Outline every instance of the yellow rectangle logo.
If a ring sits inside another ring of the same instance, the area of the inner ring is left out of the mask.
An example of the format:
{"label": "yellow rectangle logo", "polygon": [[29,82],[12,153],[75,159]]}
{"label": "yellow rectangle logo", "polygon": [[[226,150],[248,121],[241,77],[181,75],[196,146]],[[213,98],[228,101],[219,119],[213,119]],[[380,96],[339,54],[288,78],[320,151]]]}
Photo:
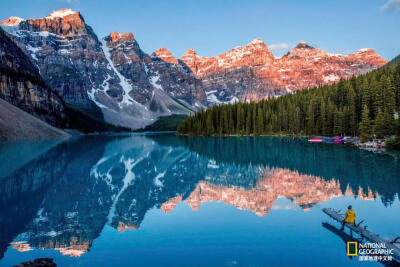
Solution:
{"label": "yellow rectangle logo", "polygon": [[358,252],[358,243],[357,241],[353,241],[351,242],[347,242],[347,255],[350,256],[357,256]]}

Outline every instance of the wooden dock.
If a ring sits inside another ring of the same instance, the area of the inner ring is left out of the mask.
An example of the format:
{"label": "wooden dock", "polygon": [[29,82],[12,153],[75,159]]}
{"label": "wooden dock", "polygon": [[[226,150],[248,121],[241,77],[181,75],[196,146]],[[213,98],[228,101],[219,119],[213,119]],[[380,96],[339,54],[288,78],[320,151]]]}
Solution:
{"label": "wooden dock", "polygon": [[[363,240],[364,238],[373,243],[383,243],[385,244],[387,249],[393,249],[393,258],[394,258],[398,261],[400,261],[400,247],[396,245],[396,243],[400,243],[400,237],[398,237],[391,241],[389,240],[384,239],[377,234],[374,233],[368,230],[367,231],[367,226],[362,226],[360,225],[364,222],[362,221],[355,225],[351,224],[345,223],[345,227],[347,227],[351,230],[360,235]],[[345,218],[344,214],[341,214],[340,211],[336,211],[332,209],[328,208],[325,208],[321,210],[330,217],[335,220],[341,223],[342,223]]]}

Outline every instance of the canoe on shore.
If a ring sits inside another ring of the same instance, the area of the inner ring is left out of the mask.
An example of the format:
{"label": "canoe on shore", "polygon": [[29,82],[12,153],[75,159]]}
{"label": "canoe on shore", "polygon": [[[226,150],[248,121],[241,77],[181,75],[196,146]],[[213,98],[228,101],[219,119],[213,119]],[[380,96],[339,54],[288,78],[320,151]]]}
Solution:
{"label": "canoe on shore", "polygon": [[314,143],[321,143],[323,140],[320,138],[312,138],[308,140],[309,142]]}
{"label": "canoe on shore", "polygon": [[310,138],[308,141],[312,143],[323,143],[338,144],[345,143],[345,141],[344,137],[338,136],[334,137],[320,137]]}
{"label": "canoe on shore", "polygon": [[[345,227],[347,227],[351,230],[358,234],[364,239],[364,238],[373,243],[383,243],[385,244],[387,249],[393,249],[393,257],[398,261],[400,261],[400,249],[399,247],[395,245],[397,238],[396,239],[392,241],[384,239],[377,234],[374,233],[366,229],[368,227],[364,226],[365,227],[361,226],[362,221],[356,225],[345,223]],[[343,222],[344,218],[345,218],[343,214],[340,214],[340,211],[336,211],[332,209],[328,208],[325,208],[321,210],[330,217],[335,220],[341,223]]]}

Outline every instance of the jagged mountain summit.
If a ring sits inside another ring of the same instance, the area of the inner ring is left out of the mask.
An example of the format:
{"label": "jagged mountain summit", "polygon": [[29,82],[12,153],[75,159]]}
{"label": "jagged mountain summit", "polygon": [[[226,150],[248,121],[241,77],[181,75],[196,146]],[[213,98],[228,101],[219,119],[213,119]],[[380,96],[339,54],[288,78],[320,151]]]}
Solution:
{"label": "jagged mountain summit", "polygon": [[201,81],[209,99],[218,99],[222,96],[226,99],[237,98],[243,100],[258,101],[265,98],[277,96],[290,92],[322,85],[330,84],[351,76],[363,74],[386,64],[386,60],[381,57],[372,49],[362,49],[353,54],[347,55],[332,54],[309,45],[304,41],[300,41],[298,45],[281,58],[275,58],[262,39],[255,39],[246,45],[234,48],[226,53],[213,57],[198,56],[192,47],[180,58]]}
{"label": "jagged mountain summit", "polygon": [[281,58],[275,58],[262,39],[256,39],[243,46],[236,47],[225,53],[214,57],[198,56],[194,49],[190,49],[180,58],[176,58],[165,47],[161,48],[149,55],[142,51],[133,34],[114,32],[100,40],[81,14],[70,9],[55,10],[47,17],[36,19],[26,19],[11,17],[3,21],[0,25],[31,59],[48,85],[63,98],[66,103],[88,112],[101,108],[103,120],[109,123],[134,129],[141,128],[154,122],[158,117],[176,114],[190,115],[194,111],[217,103],[233,103],[240,100],[258,100],[282,95],[298,90],[336,82],[341,79],[364,73],[388,63],[371,49],[363,49],[349,55],[337,55],[312,47],[303,41]]}
{"label": "jagged mountain summit", "polygon": [[144,53],[134,39],[132,34],[122,34],[114,33],[100,40],[89,25],[87,25],[79,12],[75,12],[70,9],[64,9],[52,12],[48,17],[37,19],[7,19],[0,23],[2,27],[25,52],[36,66],[47,84],[63,98],[66,103],[92,113],[95,105],[102,110],[104,120],[109,123],[134,129],[143,127],[151,123],[159,116],[174,114],[191,114],[194,110],[191,104],[167,93],[157,81],[157,71],[152,69],[158,65],[157,61],[152,64],[152,58]]}

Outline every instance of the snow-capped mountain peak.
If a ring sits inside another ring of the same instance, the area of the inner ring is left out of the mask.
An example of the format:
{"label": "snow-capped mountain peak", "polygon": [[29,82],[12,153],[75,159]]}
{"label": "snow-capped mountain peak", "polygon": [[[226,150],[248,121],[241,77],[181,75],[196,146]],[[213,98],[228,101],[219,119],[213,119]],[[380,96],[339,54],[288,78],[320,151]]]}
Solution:
{"label": "snow-capped mountain peak", "polygon": [[371,48],[361,48],[363,49],[359,49],[356,53],[367,53],[365,52],[375,53],[375,50]]}
{"label": "snow-capped mountain peak", "polygon": [[251,43],[254,44],[261,44],[259,43],[264,44],[264,41],[260,38],[256,38],[252,40]]}
{"label": "snow-capped mountain peak", "polygon": [[296,47],[298,49],[312,49],[315,48],[309,45],[308,44],[306,41],[301,40]]}
{"label": "snow-capped mountain peak", "polygon": [[73,11],[72,9],[66,8],[62,8],[64,9],[55,10],[48,16],[45,18],[50,19],[59,18],[63,18],[69,15],[73,15],[79,12]]}
{"label": "snow-capped mountain peak", "polygon": [[0,23],[1,26],[17,26],[23,21],[25,21],[25,19],[19,17],[13,16],[10,17],[1,22]]}

